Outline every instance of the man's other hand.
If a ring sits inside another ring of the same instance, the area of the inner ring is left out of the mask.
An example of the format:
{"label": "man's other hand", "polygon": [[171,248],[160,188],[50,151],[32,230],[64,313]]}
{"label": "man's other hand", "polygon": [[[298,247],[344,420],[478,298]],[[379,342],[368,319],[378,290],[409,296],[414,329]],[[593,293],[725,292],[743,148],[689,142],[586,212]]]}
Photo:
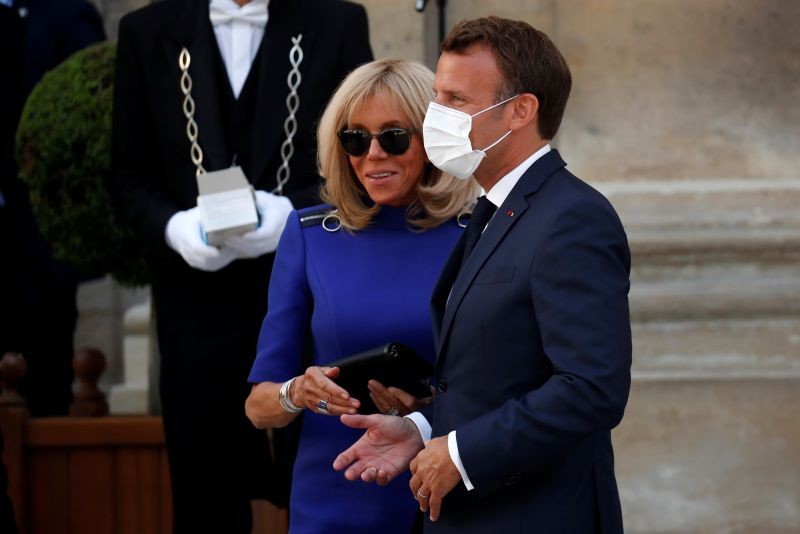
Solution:
{"label": "man's other hand", "polygon": [[447,435],[430,440],[422,451],[411,461],[410,466],[412,477],[410,481],[410,488],[415,499],[419,502],[421,511],[426,512],[430,509],[430,521],[436,521],[439,517],[443,498],[461,481],[461,475],[452,460],[449,453]]}
{"label": "man's other hand", "polygon": [[341,415],[342,423],[353,428],[363,428],[367,430],[355,443],[336,458],[333,464],[334,469],[338,471],[345,470],[344,476],[351,481],[360,479],[365,482],[376,482],[382,486],[387,484],[408,468],[409,463],[425,445],[415,424],[407,418],[374,414],[376,415]]}

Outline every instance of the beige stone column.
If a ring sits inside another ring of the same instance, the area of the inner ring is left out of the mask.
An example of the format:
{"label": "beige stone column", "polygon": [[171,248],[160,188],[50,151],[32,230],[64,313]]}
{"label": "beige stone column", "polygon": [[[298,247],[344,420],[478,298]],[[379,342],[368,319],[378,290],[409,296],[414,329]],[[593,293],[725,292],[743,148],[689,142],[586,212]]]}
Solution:
{"label": "beige stone column", "polygon": [[118,28],[119,20],[126,13],[153,2],[149,0],[89,0],[96,6],[103,17],[106,34],[110,40],[116,40]]}

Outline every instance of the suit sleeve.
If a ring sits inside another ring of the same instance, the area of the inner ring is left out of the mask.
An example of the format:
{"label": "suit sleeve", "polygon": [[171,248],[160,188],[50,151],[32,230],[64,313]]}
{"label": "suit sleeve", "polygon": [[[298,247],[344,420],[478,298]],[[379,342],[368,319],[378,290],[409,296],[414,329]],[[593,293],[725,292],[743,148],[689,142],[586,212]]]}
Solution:
{"label": "suit sleeve", "polygon": [[610,206],[594,202],[584,202],[570,207],[555,218],[532,263],[530,275],[530,290],[544,351],[552,366],[552,375],[541,387],[514,399],[457,429],[457,441],[461,458],[472,482],[478,489],[507,484],[536,472],[546,466],[560,453],[591,433],[614,428],[621,421],[630,388],[631,338],[628,302],[630,255],[624,230]]}
{"label": "suit sleeve", "polygon": [[112,169],[108,182],[110,196],[125,219],[140,236],[151,251],[162,257],[175,255],[166,243],[164,234],[167,222],[180,208],[167,196],[159,182],[158,148],[154,142],[156,127],[147,105],[147,83],[142,66],[149,59],[143,51],[137,49],[141,44],[127,18],[123,18],[120,23],[115,72],[112,129]]}
{"label": "suit sleeve", "polygon": [[256,358],[247,381],[254,383],[266,381],[275,382],[283,382],[298,374],[301,368],[305,337],[309,327],[312,308],[312,297],[306,274],[306,257],[304,236],[297,211],[290,215],[278,246],[269,285],[268,312],[263,322],[258,341]]}

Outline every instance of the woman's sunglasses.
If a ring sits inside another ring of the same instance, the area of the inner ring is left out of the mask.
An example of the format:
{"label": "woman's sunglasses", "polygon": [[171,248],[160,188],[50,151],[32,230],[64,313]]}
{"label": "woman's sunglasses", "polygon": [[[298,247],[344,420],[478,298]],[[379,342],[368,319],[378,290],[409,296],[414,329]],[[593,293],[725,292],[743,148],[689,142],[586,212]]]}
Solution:
{"label": "woman's sunglasses", "polygon": [[406,152],[410,145],[411,135],[416,131],[413,129],[407,129],[396,127],[391,127],[383,130],[375,134],[362,129],[343,129],[338,132],[338,136],[343,149],[348,155],[356,157],[362,156],[368,152],[373,138],[377,138],[379,144],[382,149],[389,154],[394,155],[400,155]]}

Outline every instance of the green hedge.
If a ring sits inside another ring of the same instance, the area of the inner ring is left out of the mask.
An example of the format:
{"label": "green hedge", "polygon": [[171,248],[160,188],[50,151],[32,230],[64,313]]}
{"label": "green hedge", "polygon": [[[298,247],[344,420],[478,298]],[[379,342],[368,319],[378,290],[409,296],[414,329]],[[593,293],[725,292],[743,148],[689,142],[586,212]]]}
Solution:
{"label": "green hedge", "polygon": [[17,133],[17,157],[21,178],[28,186],[34,213],[44,236],[51,244],[56,257],[92,274],[109,273],[123,285],[142,285],[148,283],[149,278],[140,243],[129,228],[125,227],[113,207],[105,186],[106,177],[110,170],[111,127],[114,61],[116,50],[115,43],[103,43],[78,52],[44,76],[31,93],[23,112]]}

